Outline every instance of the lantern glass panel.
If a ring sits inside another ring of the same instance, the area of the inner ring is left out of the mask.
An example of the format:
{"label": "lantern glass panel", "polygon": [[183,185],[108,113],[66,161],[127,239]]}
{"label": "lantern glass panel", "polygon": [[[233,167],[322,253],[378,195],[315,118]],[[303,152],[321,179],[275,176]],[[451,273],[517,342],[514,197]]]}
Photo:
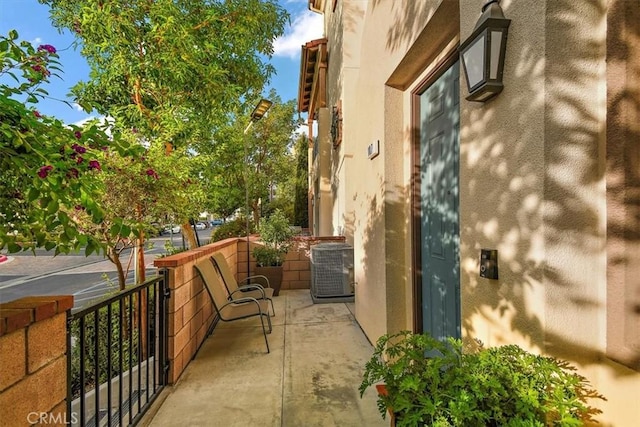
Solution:
{"label": "lantern glass panel", "polygon": [[498,75],[498,69],[500,60],[500,56],[502,40],[502,31],[491,31],[490,46],[490,66],[489,79],[493,80],[497,79]]}
{"label": "lantern glass panel", "polygon": [[478,38],[477,37],[462,55],[467,76],[467,82],[470,89],[481,83],[485,78],[484,72],[485,68],[485,43],[486,33],[482,33]]}

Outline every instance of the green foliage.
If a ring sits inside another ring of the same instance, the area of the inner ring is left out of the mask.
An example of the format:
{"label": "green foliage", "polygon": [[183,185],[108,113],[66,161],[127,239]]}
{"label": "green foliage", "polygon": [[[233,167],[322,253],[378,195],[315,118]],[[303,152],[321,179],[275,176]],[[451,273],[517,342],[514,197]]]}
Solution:
{"label": "green foliage", "polygon": [[93,223],[100,223],[105,215],[96,199],[102,190],[98,177],[101,172],[101,159],[107,153],[113,156],[122,156],[136,153],[138,149],[119,139],[117,134],[107,135],[105,127],[95,122],[89,123],[82,127],[66,125],[56,119],[42,115],[35,109],[35,104],[48,93],[42,86],[61,70],[56,49],[50,45],[41,45],[36,49],[27,41],[18,42],[18,33],[12,30],[7,38],[0,35],[0,157],[0,248],[13,252],[40,247],[55,249],[55,253],[74,251],[84,247],[87,254],[103,250],[102,243],[82,231],[73,213],[82,211]]}
{"label": "green foliage", "polygon": [[[133,308],[124,306],[120,314],[120,304],[125,304],[124,300],[112,303],[110,313],[108,307],[102,307],[98,311],[87,315],[85,318],[82,336],[84,340],[84,350],[80,347],[81,330],[79,320],[73,321],[71,327],[72,346],[71,355],[71,386],[73,398],[77,397],[86,390],[94,388],[96,384],[101,384],[109,380],[108,362],[111,364],[111,378],[115,377],[121,372],[126,372],[138,362],[138,331],[135,329],[128,333],[131,327],[129,311]],[[80,380],[80,354],[83,350],[84,364],[84,385]],[[111,346],[108,345],[109,329],[111,333]],[[122,339],[122,345],[120,353],[120,343]],[[96,312],[98,316],[97,322],[96,322]],[[96,378],[96,368],[98,373]]]}
{"label": "green foliage", "polygon": [[360,391],[362,397],[367,388],[379,382],[386,384],[387,394],[378,396],[378,408],[384,418],[389,407],[395,413],[397,426],[414,426],[418,425],[475,427],[489,426],[580,426],[587,422],[594,422],[593,416],[602,411],[588,405],[588,399],[603,399],[569,363],[554,358],[530,354],[514,344],[486,349],[481,347],[465,353],[461,341],[453,339],[441,342],[428,335],[403,331],[399,333],[381,337],[376,344],[373,356],[367,363]]}
{"label": "green foliage", "polygon": [[289,16],[277,0],[238,0],[230,1],[188,0],[162,1],[94,0],[38,0],[50,6],[53,25],[74,33],[91,70],[91,81],[78,83],[71,91],[87,111],[95,110],[135,129],[151,141],[168,142],[183,148],[196,141],[209,141],[213,129],[228,119],[228,114],[239,101],[260,92],[275,69],[267,62],[273,51],[273,42],[283,31]]}
{"label": "green foliage", "polygon": [[295,179],[295,187],[294,192],[295,196],[294,203],[294,213],[293,224],[305,228],[309,228],[308,207],[309,202],[308,197],[308,137],[305,135],[300,135],[296,141],[295,150],[297,157],[297,163]]}
{"label": "green foliage", "polygon": [[189,249],[182,247],[177,247],[173,244],[172,240],[165,240],[164,246],[165,252],[165,253],[160,255],[159,258],[162,258],[168,256],[186,251]]}
{"label": "green foliage", "polygon": [[[91,69],[90,81],[77,83],[71,92],[86,111],[95,111],[112,118],[119,129],[135,130],[140,139],[154,147],[171,147],[167,152],[208,153],[202,149],[212,145],[212,137],[218,128],[234,120],[233,114],[241,101],[255,97],[263,89],[274,69],[267,61],[273,52],[273,41],[283,33],[288,16],[277,0],[239,0],[229,1],[183,0],[140,1],[116,0],[106,2],[102,0],[38,0],[50,6],[54,26],[73,32]],[[158,195],[158,199],[167,196],[173,208],[201,211],[204,206],[205,196],[173,199],[171,192]],[[191,176],[201,180],[207,168],[203,162],[190,162]],[[178,194],[184,187],[180,179],[173,183]],[[191,245],[195,244],[192,232],[184,234]],[[230,207],[226,203],[222,206],[210,210],[222,212]],[[190,216],[177,215],[183,224]],[[227,200],[237,202],[237,194]]]}
{"label": "green foliage", "polygon": [[[211,237],[211,241],[214,242],[226,239],[228,238],[245,236],[247,235],[246,228],[246,218],[237,218],[233,220],[228,221],[221,225],[216,228]],[[250,222],[251,232],[253,232],[253,224]]]}
{"label": "green foliage", "polygon": [[265,207],[273,194],[269,189],[275,189],[276,198],[282,199],[282,207],[293,202],[292,187],[287,185],[294,175],[294,159],[291,151],[292,137],[299,124],[296,109],[296,103],[292,100],[283,102],[273,89],[268,96],[273,105],[266,116],[253,124],[245,134],[251,111],[255,107],[257,100],[252,98],[239,107],[234,114],[235,120],[215,130],[214,144],[208,143],[197,148],[200,153],[207,153],[209,161],[208,167],[204,168],[204,176],[208,183],[209,193],[209,210],[225,217],[239,208],[245,208],[245,191],[248,191],[249,207],[255,221],[259,222],[260,199]]}
{"label": "green foliage", "polygon": [[290,225],[287,218],[282,211],[277,210],[270,216],[261,222],[259,229],[261,239],[265,246],[254,247],[253,254],[258,266],[277,266],[282,265],[284,259],[292,244],[292,238],[295,234]]}

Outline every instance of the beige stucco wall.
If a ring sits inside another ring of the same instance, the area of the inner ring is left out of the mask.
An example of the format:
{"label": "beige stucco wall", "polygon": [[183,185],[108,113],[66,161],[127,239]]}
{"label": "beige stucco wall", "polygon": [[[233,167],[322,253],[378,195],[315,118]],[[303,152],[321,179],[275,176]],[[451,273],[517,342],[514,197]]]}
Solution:
{"label": "beige stucco wall", "polygon": [[[511,20],[502,94],[484,105],[461,100],[460,123],[460,235],[462,335],[480,339],[488,346],[515,343],[534,351],[569,359],[609,401],[602,405],[604,426],[634,426],[640,418],[640,374],[606,359],[606,203],[605,184],[606,62],[607,0],[580,2],[565,0],[502,0],[505,15]],[[333,222],[343,222],[348,241],[354,245],[356,266],[356,318],[372,342],[384,333],[413,326],[410,201],[411,91],[430,70],[421,70],[408,87],[400,89],[387,86],[390,76],[395,75],[441,1],[373,1],[342,0],[338,2],[341,20],[327,9],[330,61],[328,86],[330,103],[342,98],[344,115],[343,144],[331,160],[340,164],[334,203]],[[499,249],[500,279],[495,282],[478,277],[480,248]],[[484,0],[460,0],[460,39],[464,40],[472,31]],[[380,155],[372,160],[367,159],[366,146],[379,139]],[[334,39],[331,35],[338,21],[343,28]],[[466,94],[466,82],[461,72],[461,97]],[[344,43],[342,50],[333,48],[330,43]]]}
{"label": "beige stucco wall", "polygon": [[[403,92],[386,87],[385,83],[425,24],[427,18],[439,1],[430,1],[427,8],[420,2],[366,2],[354,0],[339,1],[335,13],[328,6],[325,12],[329,45],[328,98],[331,106],[340,98],[345,118],[343,125],[343,143],[334,153],[334,228],[344,231],[348,242],[354,245],[356,285],[356,316],[371,341],[390,330],[412,329],[411,302],[409,180],[410,116],[405,108]],[[380,154],[372,160],[367,158],[367,147],[378,140],[380,144]],[[411,28],[400,31],[392,24],[412,20]]]}
{"label": "beige stucco wall", "polygon": [[[545,320],[545,293],[543,285],[543,269],[545,262],[544,210],[545,206],[545,49],[545,3],[537,1],[521,1],[519,9],[503,3],[504,14],[513,21],[508,36],[504,78],[505,89],[499,96],[485,105],[461,100],[460,148],[460,214],[462,323],[463,335],[480,338],[486,345],[497,345],[511,342],[539,350],[543,347]],[[498,249],[500,280],[494,281],[478,278],[480,248]],[[478,18],[479,1],[463,3],[460,12],[461,40],[469,36]],[[467,88],[463,76],[460,87]],[[526,28],[519,24],[526,22]]]}

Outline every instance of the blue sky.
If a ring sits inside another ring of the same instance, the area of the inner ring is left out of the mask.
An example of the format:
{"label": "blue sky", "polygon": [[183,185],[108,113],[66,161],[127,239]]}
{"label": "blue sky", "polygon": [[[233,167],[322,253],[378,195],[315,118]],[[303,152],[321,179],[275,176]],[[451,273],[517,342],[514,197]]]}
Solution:
{"label": "blue sky", "polygon": [[[50,84],[45,87],[52,99],[40,101],[37,108],[41,113],[54,116],[67,123],[76,123],[84,120],[90,116],[81,110],[70,107],[59,100],[72,101],[66,97],[71,87],[80,80],[88,80],[89,69],[83,58],[73,47],[73,36],[68,32],[60,34],[50,23],[48,7],[35,0],[0,0],[0,34],[5,35],[12,29],[18,31],[20,40],[26,40],[37,46],[41,44],[51,44],[57,48],[63,70],[62,79],[52,78]],[[284,36],[275,41],[275,53],[271,61],[277,72],[270,85],[275,88],[281,98],[285,101],[297,98],[301,45],[314,39],[322,37],[322,16],[311,12],[307,8],[308,0],[280,0],[281,5],[287,9],[291,16],[291,24],[287,29]]]}

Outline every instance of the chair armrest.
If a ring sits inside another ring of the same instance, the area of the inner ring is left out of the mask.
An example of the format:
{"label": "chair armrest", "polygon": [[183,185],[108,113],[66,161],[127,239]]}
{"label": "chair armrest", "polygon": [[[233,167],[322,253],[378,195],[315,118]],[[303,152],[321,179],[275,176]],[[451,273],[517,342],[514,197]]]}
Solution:
{"label": "chair armrest", "polygon": [[262,293],[262,298],[260,299],[265,299],[265,293],[264,289],[261,285],[257,285],[252,284],[248,285],[244,285],[239,287],[235,291],[231,292],[230,296],[233,297],[233,295],[237,293],[241,293],[244,291],[258,290]]}
{"label": "chair armrest", "polygon": [[[251,279],[257,278],[264,279],[264,280],[267,285],[266,287],[270,287],[270,285],[269,281],[267,277],[263,275],[252,275],[254,276],[249,276],[237,282],[240,286],[246,286],[244,285],[240,285],[242,283],[247,281]],[[256,285],[252,283],[251,283],[251,285]]]}

